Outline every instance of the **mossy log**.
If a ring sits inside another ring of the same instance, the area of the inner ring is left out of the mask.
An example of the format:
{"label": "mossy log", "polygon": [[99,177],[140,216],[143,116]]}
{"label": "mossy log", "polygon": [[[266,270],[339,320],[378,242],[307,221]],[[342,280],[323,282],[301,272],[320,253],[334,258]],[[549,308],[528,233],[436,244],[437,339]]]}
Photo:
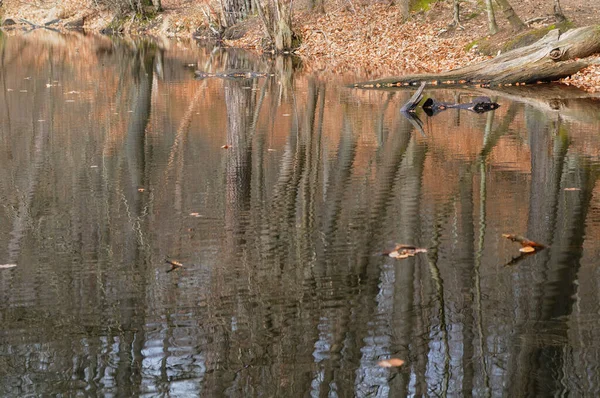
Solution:
{"label": "mossy log", "polygon": [[470,85],[491,86],[530,84],[534,83],[554,81],[571,75],[592,64],[600,64],[600,58],[591,56],[600,52],[600,25],[594,25],[575,29],[562,33],[557,29],[551,31],[541,39],[530,45],[509,51],[494,58],[476,64],[437,74],[419,74],[387,78],[354,84],[354,87],[363,88],[395,87],[402,86],[415,86],[425,82],[432,85]]}

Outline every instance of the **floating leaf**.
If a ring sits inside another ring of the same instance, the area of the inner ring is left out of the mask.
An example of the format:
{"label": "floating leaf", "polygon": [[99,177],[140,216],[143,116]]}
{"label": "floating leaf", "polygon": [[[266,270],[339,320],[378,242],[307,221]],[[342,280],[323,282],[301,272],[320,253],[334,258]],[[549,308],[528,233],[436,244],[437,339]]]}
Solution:
{"label": "floating leaf", "polygon": [[167,258],[166,262],[171,265],[171,267],[170,269],[166,271],[168,273],[183,267],[183,265],[182,263],[175,260],[168,260]]}
{"label": "floating leaf", "polygon": [[230,147],[230,145],[226,145],[228,144],[221,146],[221,149],[229,149]]}
{"label": "floating leaf", "polygon": [[393,258],[403,259],[415,256],[415,254],[428,252],[426,248],[420,248],[410,245],[398,244],[392,251],[383,253]]}
{"label": "floating leaf", "polygon": [[579,188],[572,187],[568,188],[565,188],[564,191],[578,191],[582,190]]}
{"label": "floating leaf", "polygon": [[391,359],[383,360],[378,362],[378,365],[382,367],[397,367],[402,366],[405,362],[406,361],[396,358],[389,358]]}
{"label": "floating leaf", "polygon": [[6,269],[13,268],[17,266],[17,264],[0,264],[0,269]]}
{"label": "floating leaf", "polygon": [[526,247],[529,246],[536,249],[540,249],[545,248],[545,245],[536,242],[519,235],[509,234],[502,234],[502,237],[506,238],[514,242],[516,242],[520,243],[522,247]]}
{"label": "floating leaf", "polygon": [[389,253],[389,257],[402,259],[407,258],[410,256],[408,253],[402,252],[394,251]]}
{"label": "floating leaf", "polygon": [[526,246],[519,249],[519,251],[523,253],[531,253],[536,251],[536,249],[534,247],[530,246]]}

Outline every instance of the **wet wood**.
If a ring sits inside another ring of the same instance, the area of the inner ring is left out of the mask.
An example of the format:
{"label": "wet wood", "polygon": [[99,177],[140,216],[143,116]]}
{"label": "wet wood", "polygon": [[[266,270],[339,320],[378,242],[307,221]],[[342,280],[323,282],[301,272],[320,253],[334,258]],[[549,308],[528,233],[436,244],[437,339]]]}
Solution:
{"label": "wet wood", "polygon": [[405,105],[401,108],[401,112],[405,113],[410,112],[414,112],[414,111],[420,102],[423,98],[422,94],[426,85],[424,82],[423,82],[417,91],[413,95]]}
{"label": "wet wood", "polygon": [[530,45],[507,52],[487,61],[442,73],[436,74],[419,74],[387,78],[354,84],[356,88],[374,88],[416,86],[424,82],[429,85],[476,85],[484,87],[491,86],[507,86],[554,81],[567,77],[592,64],[600,64],[600,57],[589,57],[600,52],[600,24],[571,30],[562,33],[557,29],[551,31],[540,40]]}
{"label": "wet wood", "polygon": [[482,96],[475,98],[472,102],[466,103],[453,103],[438,101],[432,98],[428,98],[422,106],[425,112],[429,117],[448,109],[463,109],[477,113],[483,113],[494,110],[499,108],[499,104],[492,101],[488,96]]}

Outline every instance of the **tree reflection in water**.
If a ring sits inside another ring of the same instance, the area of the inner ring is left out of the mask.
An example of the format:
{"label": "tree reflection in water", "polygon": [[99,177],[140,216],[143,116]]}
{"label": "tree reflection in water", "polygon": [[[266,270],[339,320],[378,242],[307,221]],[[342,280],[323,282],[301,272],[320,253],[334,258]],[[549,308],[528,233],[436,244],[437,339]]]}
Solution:
{"label": "tree reflection in water", "polygon": [[[305,73],[288,59],[264,60],[238,51],[112,40],[102,37],[37,32],[19,37],[0,37],[0,131],[1,263],[18,263],[16,268],[0,270],[2,337],[0,371],[2,395],[67,394],[201,396],[424,396],[542,396],[567,394],[598,395],[598,349],[596,345],[598,280],[595,270],[600,230],[596,184],[598,172],[597,101],[573,90],[554,87],[511,88],[501,92],[435,90],[436,99],[460,102],[488,94],[503,106],[483,116],[454,109],[430,118],[418,112],[422,125],[403,117],[400,110],[412,91],[362,91],[345,88],[341,80]],[[505,267],[518,253],[500,234],[518,232],[550,247]],[[269,77],[194,80],[192,64],[210,73],[244,69],[269,73]],[[428,252],[401,260],[378,255],[399,242],[428,248]],[[380,368],[376,362],[392,357],[406,360],[401,368]],[[166,273],[165,258],[180,260],[185,266]]]}

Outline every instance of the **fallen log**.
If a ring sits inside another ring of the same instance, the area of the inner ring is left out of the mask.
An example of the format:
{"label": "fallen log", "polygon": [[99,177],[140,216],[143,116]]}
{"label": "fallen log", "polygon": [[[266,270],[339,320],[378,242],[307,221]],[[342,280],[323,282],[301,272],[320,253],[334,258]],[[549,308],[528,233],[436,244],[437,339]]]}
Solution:
{"label": "fallen log", "polygon": [[570,30],[562,33],[557,29],[552,30],[540,40],[530,45],[512,50],[491,59],[476,64],[437,74],[419,74],[387,78],[353,84],[358,88],[371,88],[409,86],[419,85],[423,82],[432,85],[476,85],[484,87],[493,86],[530,84],[534,83],[554,81],[571,75],[592,64],[600,64],[600,57],[589,57],[594,54],[600,53],[600,25],[594,25]]}

